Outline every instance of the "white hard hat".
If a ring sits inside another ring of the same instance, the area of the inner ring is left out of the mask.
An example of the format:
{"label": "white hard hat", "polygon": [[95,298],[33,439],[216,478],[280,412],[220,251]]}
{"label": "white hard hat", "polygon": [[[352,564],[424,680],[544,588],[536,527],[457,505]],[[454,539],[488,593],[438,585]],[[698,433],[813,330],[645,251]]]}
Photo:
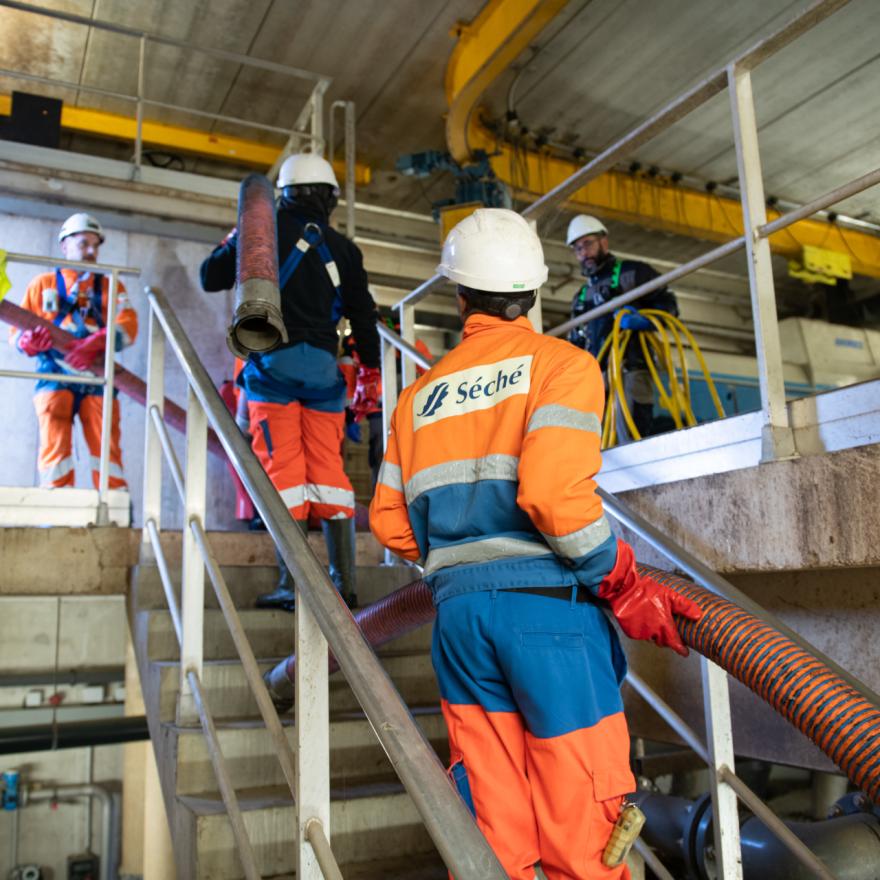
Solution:
{"label": "white hard hat", "polygon": [[457,283],[476,290],[510,293],[518,293],[536,290],[547,280],[548,272],[540,240],[526,220],[517,213],[509,209],[486,208],[478,210],[458,223],[449,233],[444,243],[438,273]]}
{"label": "white hard hat", "polygon": [[281,165],[276,186],[280,189],[292,185],[327,184],[339,191],[339,184],[331,164],[322,157],[312,153],[299,153],[287,157]]}
{"label": "white hard hat", "polygon": [[586,235],[595,234],[607,235],[608,231],[602,222],[594,216],[581,214],[574,217],[570,222],[568,226],[566,242],[570,246],[577,240]]}
{"label": "white hard hat", "polygon": [[80,233],[87,232],[91,232],[98,235],[100,243],[103,243],[105,239],[101,224],[92,215],[83,212],[72,215],[65,220],[60,230],[58,238],[59,242],[63,241],[66,237]]}

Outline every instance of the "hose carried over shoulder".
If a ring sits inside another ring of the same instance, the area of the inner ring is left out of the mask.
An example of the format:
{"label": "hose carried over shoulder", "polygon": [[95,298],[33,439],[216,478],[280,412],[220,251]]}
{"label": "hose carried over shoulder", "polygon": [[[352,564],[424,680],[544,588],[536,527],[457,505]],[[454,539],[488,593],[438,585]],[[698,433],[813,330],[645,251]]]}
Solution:
{"label": "hose carried over shoulder", "polygon": [[282,316],[278,276],[278,255],[274,189],[266,177],[257,173],[246,176],[240,187],[238,209],[238,242],[236,250],[236,307],[227,337],[227,345],[237,357],[246,358],[253,353],[267,352],[289,340]]}
{"label": "hose carried over shoulder", "polygon": [[[733,603],[675,574],[638,564],[639,574],[651,577],[697,603],[704,612],[699,622],[678,619],[680,633],[686,645],[709,659],[746,685],[817,745],[873,801],[880,801],[880,711],[825,665],[770,626]],[[366,638],[375,648],[432,621],[436,613],[428,587],[421,579],[403,587],[354,615]],[[292,654],[263,677],[276,706],[283,712],[292,705],[296,657]],[[330,671],[338,668],[330,655]]]}

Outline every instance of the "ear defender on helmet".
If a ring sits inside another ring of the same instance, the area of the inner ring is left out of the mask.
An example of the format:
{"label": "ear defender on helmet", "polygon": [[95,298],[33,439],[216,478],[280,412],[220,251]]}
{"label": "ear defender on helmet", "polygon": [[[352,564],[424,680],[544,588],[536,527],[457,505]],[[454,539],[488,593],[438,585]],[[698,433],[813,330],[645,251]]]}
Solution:
{"label": "ear defender on helmet", "polygon": [[459,285],[458,291],[467,301],[472,310],[482,312],[508,321],[512,321],[526,314],[534,306],[537,296],[537,291],[531,291],[515,295],[500,295],[470,288],[463,285]]}

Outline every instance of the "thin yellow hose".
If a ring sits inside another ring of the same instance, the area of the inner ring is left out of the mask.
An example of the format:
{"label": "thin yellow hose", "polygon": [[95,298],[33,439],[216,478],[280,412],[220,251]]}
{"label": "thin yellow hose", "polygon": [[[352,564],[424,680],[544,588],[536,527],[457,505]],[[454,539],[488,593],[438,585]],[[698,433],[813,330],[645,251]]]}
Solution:
{"label": "thin yellow hose", "polygon": [[[677,429],[698,424],[693,410],[690,379],[682,337],[686,338],[698,361],[715,408],[721,419],[725,414],[716,388],[703,356],[691,333],[681,320],[667,312],[655,309],[646,309],[636,313],[650,320],[654,332],[637,334],[647,367],[656,388],[661,406],[668,410]],[[599,352],[599,362],[607,355],[608,392],[602,429],[601,446],[604,450],[617,442],[616,420],[618,406],[633,440],[641,439],[625,397],[623,374],[623,364],[626,350],[633,337],[633,331],[623,331],[620,326],[624,311],[615,314],[612,330]],[[670,378],[668,392],[661,376],[661,370]]]}

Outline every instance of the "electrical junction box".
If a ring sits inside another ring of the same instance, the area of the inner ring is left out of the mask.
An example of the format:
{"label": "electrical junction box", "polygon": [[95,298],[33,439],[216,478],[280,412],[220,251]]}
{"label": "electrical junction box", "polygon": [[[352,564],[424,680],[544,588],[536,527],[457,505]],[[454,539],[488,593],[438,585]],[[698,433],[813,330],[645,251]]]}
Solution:
{"label": "electrical junction box", "polygon": [[69,856],[67,860],[67,880],[98,880],[99,876],[99,856],[90,853],[78,854],[80,855]]}

